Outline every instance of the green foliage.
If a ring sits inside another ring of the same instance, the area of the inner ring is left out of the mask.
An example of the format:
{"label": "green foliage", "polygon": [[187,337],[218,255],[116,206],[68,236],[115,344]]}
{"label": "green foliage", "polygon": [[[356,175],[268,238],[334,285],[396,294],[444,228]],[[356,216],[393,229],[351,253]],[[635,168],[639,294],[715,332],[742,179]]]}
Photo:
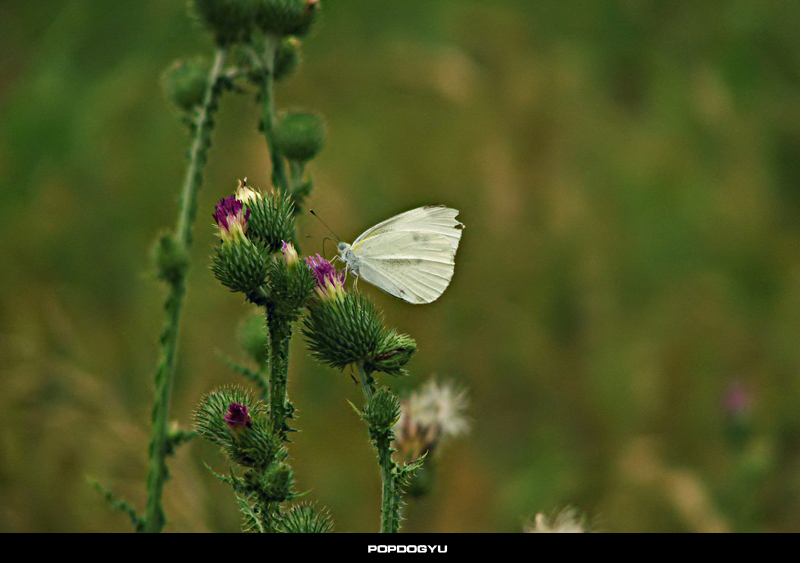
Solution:
{"label": "green foliage", "polygon": [[268,256],[266,252],[248,239],[241,238],[229,243],[223,243],[217,246],[211,269],[218,280],[232,291],[244,293],[246,295],[258,295],[266,284],[268,269]]}
{"label": "green foliage", "polygon": [[290,197],[277,191],[274,191],[252,202],[248,206],[251,212],[248,222],[248,237],[258,241],[271,253],[281,249],[283,242],[293,242],[295,238],[295,224],[292,199]]}
{"label": "green foliage", "polygon": [[274,141],[278,149],[290,160],[305,162],[315,157],[323,147],[325,138],[325,132],[322,120],[317,115],[301,112],[289,112],[280,116],[274,130]]}
{"label": "green foliage", "polygon": [[303,503],[291,508],[282,518],[279,525],[279,531],[289,533],[329,533],[333,532],[333,522],[330,514],[327,509],[318,509],[314,506],[306,503]]}
{"label": "green foliage", "polygon": [[209,73],[211,66],[210,61],[204,57],[196,57],[192,59],[183,59],[175,61],[164,73],[162,79],[162,86],[168,99],[179,109],[185,112],[189,112],[202,104],[207,90]]}
{"label": "green foliage", "polygon": [[[261,371],[255,371],[245,366],[240,364],[220,353],[219,356],[222,361],[229,367],[237,373],[241,375],[259,389],[261,399],[265,401],[268,400],[269,394],[269,385]],[[264,361],[268,363],[270,358],[265,358]]]}
{"label": "green foliage", "polygon": [[313,356],[321,363],[335,368],[342,369],[351,364],[372,358],[382,341],[384,333],[382,318],[368,299],[360,294],[347,293],[340,299],[333,299],[317,303],[310,307],[308,314],[304,320],[304,333]]}
{"label": "green foliage", "polygon": [[109,490],[96,481],[90,479],[90,483],[96,491],[100,493],[112,509],[119,511],[128,516],[136,532],[140,532],[144,531],[146,523],[144,519],[138,515],[135,509],[131,504],[124,500],[119,499]]}

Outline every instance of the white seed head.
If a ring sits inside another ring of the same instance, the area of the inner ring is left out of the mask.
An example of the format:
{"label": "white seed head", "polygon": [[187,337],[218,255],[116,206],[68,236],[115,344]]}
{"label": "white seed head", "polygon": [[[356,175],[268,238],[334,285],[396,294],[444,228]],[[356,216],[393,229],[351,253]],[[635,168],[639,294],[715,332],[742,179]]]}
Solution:
{"label": "white seed head", "polygon": [[534,521],[524,525],[524,533],[588,533],[588,529],[585,515],[583,515],[576,509],[572,507],[567,507],[561,511],[553,518],[548,519],[544,514],[540,513],[536,515]]}

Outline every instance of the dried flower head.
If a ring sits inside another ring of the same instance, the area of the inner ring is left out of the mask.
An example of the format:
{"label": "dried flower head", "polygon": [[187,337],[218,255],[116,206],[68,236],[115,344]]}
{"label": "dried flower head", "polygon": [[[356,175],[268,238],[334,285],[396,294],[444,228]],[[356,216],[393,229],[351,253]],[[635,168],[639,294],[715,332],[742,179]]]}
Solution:
{"label": "dried flower head", "polygon": [[222,199],[217,203],[213,217],[218,227],[220,236],[223,242],[231,242],[243,239],[247,230],[247,224],[250,214],[250,210],[244,208],[242,202],[233,197],[228,197]]}
{"label": "dried flower head", "polygon": [[523,531],[526,533],[588,533],[589,531],[586,521],[586,517],[573,507],[567,507],[560,512],[553,518],[548,519],[544,514],[540,513],[536,515],[534,521],[524,525]]}
{"label": "dried flower head", "polygon": [[315,283],[315,291],[318,297],[323,301],[331,300],[341,297],[344,293],[344,274],[336,269],[329,261],[318,255],[306,258],[306,264],[311,271],[313,275]]}
{"label": "dried flower head", "polygon": [[282,245],[281,249],[286,266],[290,267],[299,262],[299,257],[295,248],[291,243],[287,243],[286,241],[282,241]]}
{"label": "dried flower head", "polygon": [[254,190],[247,186],[247,179],[242,180],[240,180],[235,195],[236,200],[246,206],[251,205],[255,202],[264,198],[259,192]]}
{"label": "dried flower head", "polygon": [[245,428],[250,428],[252,425],[252,421],[247,406],[237,402],[234,402],[229,405],[227,413],[224,418],[229,427],[232,431],[237,432]]}
{"label": "dried flower head", "polygon": [[404,460],[412,461],[427,453],[433,452],[439,444],[465,434],[469,431],[469,423],[465,413],[468,403],[467,392],[463,389],[457,389],[451,382],[441,383],[431,379],[424,387],[412,393],[408,399],[401,402],[402,409],[400,418],[393,428],[397,450]]}

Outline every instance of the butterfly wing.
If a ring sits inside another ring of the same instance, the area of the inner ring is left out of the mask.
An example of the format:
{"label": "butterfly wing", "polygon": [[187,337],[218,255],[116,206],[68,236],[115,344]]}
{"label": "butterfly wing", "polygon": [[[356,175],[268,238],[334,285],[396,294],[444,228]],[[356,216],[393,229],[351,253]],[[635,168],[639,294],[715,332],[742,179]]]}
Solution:
{"label": "butterfly wing", "polygon": [[402,213],[375,225],[360,235],[354,242],[352,246],[355,252],[362,243],[370,239],[374,243],[378,238],[393,232],[410,232],[434,234],[440,234],[448,238],[454,251],[457,250],[464,225],[456,219],[459,211],[442,205],[428,205]]}
{"label": "butterfly wing", "polygon": [[441,206],[426,206],[396,216],[375,226],[357,238],[352,247],[359,264],[354,270],[359,277],[392,295],[415,304],[425,304],[436,300],[448,286],[454,273],[454,257],[460,241],[463,225],[455,219],[459,211]]}

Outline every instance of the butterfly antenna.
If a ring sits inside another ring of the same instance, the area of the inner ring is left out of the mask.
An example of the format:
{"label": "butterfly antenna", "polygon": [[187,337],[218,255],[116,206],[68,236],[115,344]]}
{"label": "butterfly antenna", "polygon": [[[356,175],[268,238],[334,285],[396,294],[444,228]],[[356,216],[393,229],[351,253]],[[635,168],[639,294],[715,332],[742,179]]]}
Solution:
{"label": "butterfly antenna", "polygon": [[313,209],[309,209],[309,213],[313,215],[316,218],[333,234],[337,241],[338,242],[342,241],[341,240],[336,234],[319,216]]}

